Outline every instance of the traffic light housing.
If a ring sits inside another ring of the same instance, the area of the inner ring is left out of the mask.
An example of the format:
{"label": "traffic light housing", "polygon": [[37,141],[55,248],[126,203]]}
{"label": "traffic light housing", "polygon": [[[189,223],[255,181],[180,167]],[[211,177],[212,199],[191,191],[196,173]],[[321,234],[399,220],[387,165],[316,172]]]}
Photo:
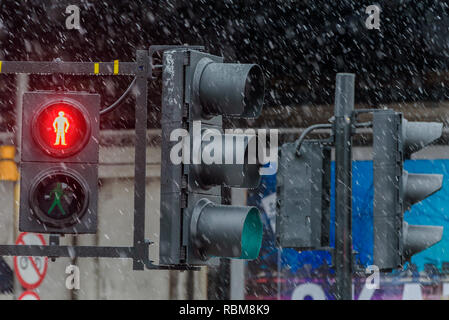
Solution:
{"label": "traffic light housing", "polygon": [[442,123],[422,122],[409,122],[399,113],[390,110],[376,111],[373,116],[373,168],[374,190],[373,213],[374,239],[373,264],[378,266],[381,270],[390,271],[396,268],[400,268],[415,254],[424,250],[440,241],[442,237],[443,227],[435,226],[410,225],[404,221],[404,212],[414,204],[426,198],[442,188],[442,174],[421,174],[409,173],[403,169],[403,161],[413,153],[421,149],[442,135]]}
{"label": "traffic light housing", "polygon": [[297,143],[286,143],[280,148],[279,157],[279,167],[277,175],[277,203],[276,236],[279,246],[286,248],[293,248],[299,250],[318,250],[325,247],[329,247],[330,229],[330,195],[331,173],[330,169],[331,151],[330,147],[323,144],[318,141],[305,140],[300,147],[300,153],[297,153]]}
{"label": "traffic light housing", "polygon": [[[258,117],[263,103],[264,87],[262,70],[256,65],[223,63],[223,58],[198,51],[187,49],[165,51],[163,58],[162,130],[161,208],[160,227],[160,264],[171,265],[204,265],[213,257],[252,259],[257,257],[260,249],[262,237],[262,224],[259,211],[256,207],[222,205],[222,186],[247,188],[256,187],[260,180],[259,170],[261,163],[254,157],[258,147],[256,134],[231,134],[224,132],[222,117]],[[173,154],[179,155],[182,151],[182,161],[173,161]],[[184,130],[184,135],[172,136],[178,130]],[[202,159],[205,153],[210,159]]]}
{"label": "traffic light housing", "polygon": [[99,143],[99,117],[100,95],[81,92],[69,92],[37,91],[23,93],[21,156],[20,170],[21,174],[19,230],[27,232],[69,234],[96,233],[97,227],[97,198]]}

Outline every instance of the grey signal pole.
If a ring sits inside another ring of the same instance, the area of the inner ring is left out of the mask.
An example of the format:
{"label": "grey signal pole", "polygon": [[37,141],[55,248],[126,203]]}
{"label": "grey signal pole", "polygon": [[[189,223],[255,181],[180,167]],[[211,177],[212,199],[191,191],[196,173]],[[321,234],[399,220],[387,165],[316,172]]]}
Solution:
{"label": "grey signal pole", "polygon": [[335,267],[336,274],[335,293],[336,300],[352,300],[352,295],[352,202],[352,139],[351,135],[352,127],[352,113],[354,109],[354,84],[355,74],[339,73],[336,78],[335,107],[335,180]]}

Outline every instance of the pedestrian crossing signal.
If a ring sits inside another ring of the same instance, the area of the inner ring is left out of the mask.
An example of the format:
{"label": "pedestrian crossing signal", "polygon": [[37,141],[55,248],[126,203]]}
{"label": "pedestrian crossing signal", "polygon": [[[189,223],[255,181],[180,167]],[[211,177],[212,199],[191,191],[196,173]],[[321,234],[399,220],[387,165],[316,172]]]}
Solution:
{"label": "pedestrian crossing signal", "polygon": [[50,102],[50,105],[46,105],[41,108],[33,119],[33,138],[43,151],[52,156],[61,157],[65,157],[73,155],[80,151],[85,145],[88,140],[90,132],[90,125],[86,109],[74,101],[66,100]]}
{"label": "pedestrian crossing signal", "polygon": [[22,131],[20,209],[19,230],[26,232],[68,234],[96,233],[97,227],[97,206],[99,135],[99,108],[100,100],[99,95],[79,92],[39,92],[26,92],[23,97],[22,124]]}
{"label": "pedestrian crossing signal", "polygon": [[81,220],[87,209],[89,200],[88,186],[84,179],[77,172],[70,170],[51,170],[38,177],[35,182],[31,187],[30,200],[31,209],[36,217],[42,222],[49,226],[57,227],[64,226],[74,226]]}
{"label": "pedestrian crossing signal", "polygon": [[65,137],[68,132],[68,130],[70,126],[69,122],[65,116],[63,111],[59,111],[58,113],[58,117],[56,117],[53,123],[53,125],[56,135],[56,140],[54,144],[56,146],[58,145],[67,146],[66,140]]}

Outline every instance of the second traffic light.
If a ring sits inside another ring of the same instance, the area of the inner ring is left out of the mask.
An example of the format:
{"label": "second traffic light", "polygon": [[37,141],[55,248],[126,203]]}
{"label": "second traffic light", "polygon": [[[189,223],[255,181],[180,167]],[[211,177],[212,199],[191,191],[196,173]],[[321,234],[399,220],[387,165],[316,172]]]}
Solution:
{"label": "second traffic light", "polygon": [[30,232],[64,234],[96,233],[97,227],[97,195],[98,173],[99,131],[99,110],[100,100],[99,95],[86,93],[38,91],[24,93],[23,98],[21,153],[20,215],[19,226],[20,231]]}
{"label": "second traffic light", "polygon": [[422,122],[409,122],[403,118],[401,113],[397,113],[392,110],[375,111],[373,118],[373,165],[374,187],[373,214],[374,239],[373,264],[378,266],[381,270],[390,271],[396,268],[400,268],[415,254],[428,248],[441,240],[444,227],[436,226],[410,225],[404,221],[404,212],[414,204],[423,200],[442,188],[442,174],[421,174],[409,173],[403,169],[403,161],[409,156],[440,137],[442,133],[442,123]]}
{"label": "second traffic light", "polygon": [[257,65],[224,63],[222,58],[194,50],[180,49],[165,52],[163,60],[162,129],[161,208],[160,229],[160,263],[168,265],[204,265],[210,258],[219,257],[253,259],[258,256],[262,238],[262,223],[259,211],[256,207],[222,205],[222,186],[245,188],[256,187],[260,180],[259,169],[261,165],[256,156],[258,146],[255,134],[240,132],[229,133],[224,130],[222,117],[253,118],[259,115],[263,103],[264,87],[262,70]]}

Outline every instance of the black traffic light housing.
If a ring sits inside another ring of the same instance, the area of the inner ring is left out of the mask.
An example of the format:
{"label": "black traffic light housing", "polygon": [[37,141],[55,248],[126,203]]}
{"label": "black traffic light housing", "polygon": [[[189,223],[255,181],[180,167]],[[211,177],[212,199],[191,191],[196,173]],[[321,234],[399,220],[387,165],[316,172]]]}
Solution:
{"label": "black traffic light housing", "polygon": [[21,160],[20,168],[21,174],[19,231],[64,234],[97,233],[97,203],[99,140],[99,117],[100,95],[81,92],[69,92],[38,91],[23,93]]}
{"label": "black traffic light housing", "polygon": [[403,161],[413,153],[421,149],[441,136],[443,123],[427,122],[408,122],[401,114],[391,110],[374,111],[373,120],[373,179],[374,184],[373,217],[374,246],[373,253],[373,264],[383,271],[390,271],[397,268],[401,268],[415,254],[426,249],[440,241],[442,237],[443,228],[439,226],[409,225],[404,219],[404,213],[414,204],[430,196],[441,189],[443,176],[439,174],[423,174],[409,173],[403,169]]}
{"label": "black traffic light housing", "polygon": [[[238,142],[246,150],[255,143],[255,135],[244,136],[223,135],[222,116],[235,117],[258,117],[263,103],[264,88],[262,71],[258,65],[223,63],[223,58],[194,50],[183,49],[166,51],[163,58],[162,131],[161,205],[160,234],[160,264],[173,265],[205,265],[211,257],[220,257],[251,259],[257,257],[261,245],[262,225],[258,208],[252,207],[222,205],[222,186],[237,187],[256,187],[260,180],[259,170],[260,164],[256,161],[249,163],[247,156],[242,163],[224,164],[227,158],[236,158],[230,153],[236,151]],[[232,147],[227,150],[223,147],[220,158],[222,163],[207,164],[195,161],[195,157],[202,154],[215,139],[220,139],[222,147],[226,143],[231,143]],[[189,153],[184,162],[176,164],[170,158],[173,147],[180,142],[171,140],[172,131],[183,128],[188,133],[184,140],[189,142],[183,152]],[[196,133],[209,139],[200,139],[199,143],[195,142]],[[201,127],[195,133],[197,122],[201,120]]]}

